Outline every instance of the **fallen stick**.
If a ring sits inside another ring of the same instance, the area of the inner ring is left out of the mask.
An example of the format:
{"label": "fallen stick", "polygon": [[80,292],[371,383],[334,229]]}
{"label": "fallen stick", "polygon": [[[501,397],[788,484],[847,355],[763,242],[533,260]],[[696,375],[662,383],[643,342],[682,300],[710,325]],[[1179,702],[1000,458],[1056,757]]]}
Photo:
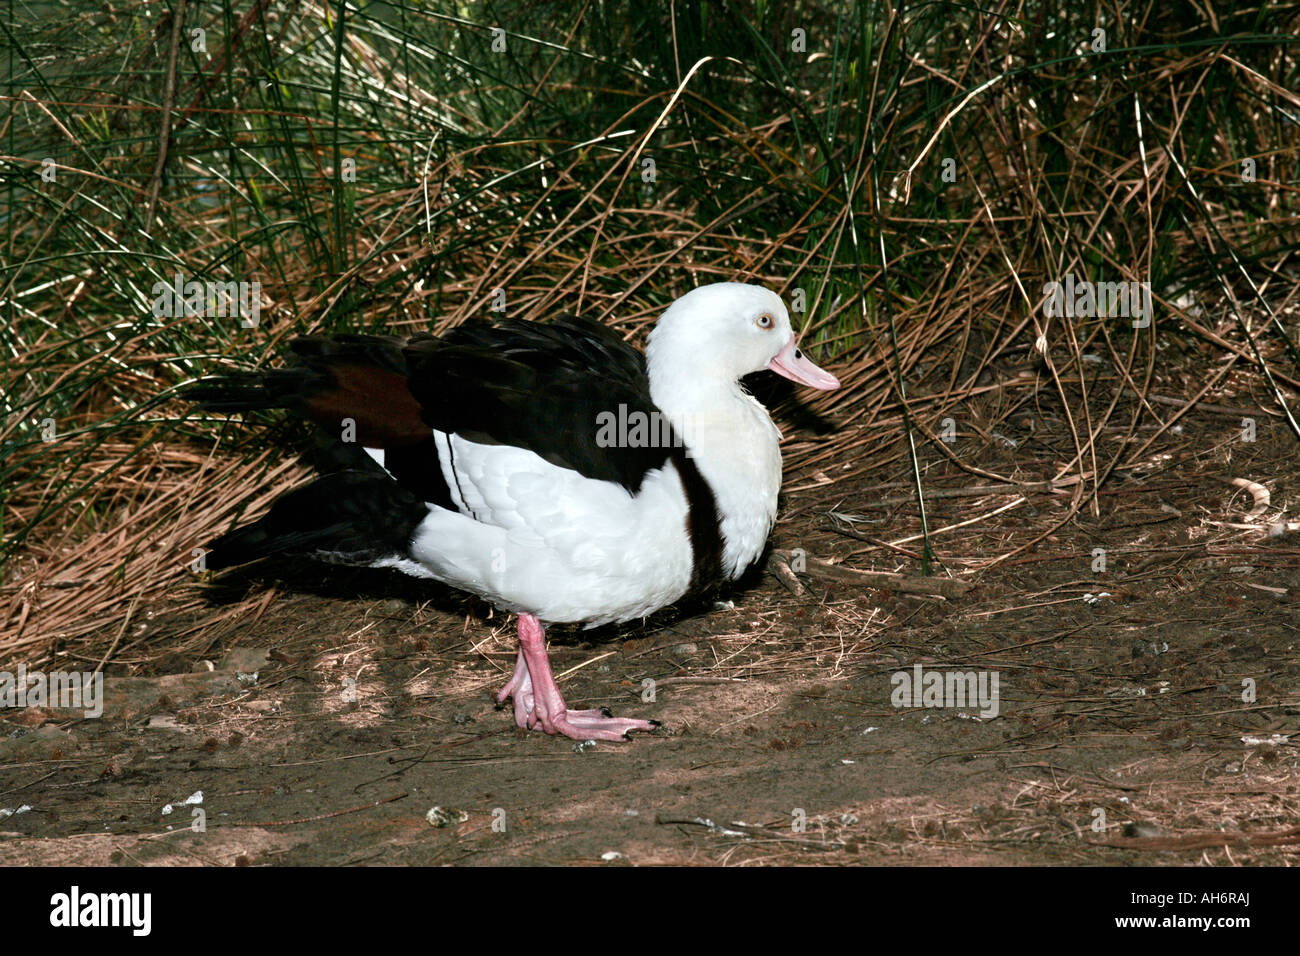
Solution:
{"label": "fallen stick", "polygon": [[233,822],[221,826],[264,828],[295,825],[319,821],[375,808],[402,799],[410,794],[402,793],[393,796],[350,808],[303,818],[280,821],[258,822]]}
{"label": "fallen stick", "polygon": [[774,551],[772,558],[769,562],[769,568],[777,578],[779,582],[789,590],[794,596],[802,598],[806,595],[806,589],[791,566],[789,552],[782,552]]}
{"label": "fallen stick", "polygon": [[712,819],[701,817],[669,817],[658,813],[654,821],[659,825],[681,825],[700,826],[719,836],[736,837],[747,840],[773,840],[786,843],[791,843],[810,849],[842,849],[847,845],[839,841],[820,841],[792,836],[763,827],[740,823],[734,823],[727,825],[716,823]]}
{"label": "fallen stick", "polygon": [[[1203,402],[1195,402],[1195,407],[1199,410],[1217,414],[1233,416],[1246,416],[1261,415],[1280,416],[1280,412],[1258,408],[1254,409],[1220,405]],[[1187,400],[1173,397],[1149,394],[1145,396],[1147,401],[1174,407],[1185,407],[1193,403]],[[1132,389],[1125,388],[1124,393],[1130,396],[1138,396]]]}
{"label": "fallen stick", "polygon": [[[819,558],[803,558],[805,573],[819,577],[876,588],[886,589],[902,593],[929,594],[951,598],[962,597],[974,586],[972,582],[951,578],[921,577],[909,577],[898,573],[866,571],[844,567]],[[793,553],[788,551],[773,551],[774,565],[784,564],[789,568],[793,567]]]}
{"label": "fallen stick", "polygon": [[1254,847],[1283,846],[1300,844],[1300,826],[1280,831],[1249,833],[1238,831],[1193,833],[1176,836],[1136,837],[1115,837],[1110,840],[1093,840],[1087,841],[1095,846],[1119,849],[1146,850],[1151,851],[1208,849],[1224,846],[1233,847]]}

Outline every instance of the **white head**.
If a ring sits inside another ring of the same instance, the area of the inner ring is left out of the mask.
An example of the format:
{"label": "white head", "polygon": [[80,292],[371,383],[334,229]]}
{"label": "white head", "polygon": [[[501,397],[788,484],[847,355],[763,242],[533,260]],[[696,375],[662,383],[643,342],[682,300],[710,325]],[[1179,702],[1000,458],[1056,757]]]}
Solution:
{"label": "white head", "polygon": [[827,390],[839,387],[839,380],[807,359],[797,347],[786,307],[778,295],[760,286],[727,281],[698,287],[677,299],[662,315],[650,335],[646,351],[652,391],[657,378],[688,379],[702,384],[710,381],[733,384],[746,375],[766,368],[808,387]]}

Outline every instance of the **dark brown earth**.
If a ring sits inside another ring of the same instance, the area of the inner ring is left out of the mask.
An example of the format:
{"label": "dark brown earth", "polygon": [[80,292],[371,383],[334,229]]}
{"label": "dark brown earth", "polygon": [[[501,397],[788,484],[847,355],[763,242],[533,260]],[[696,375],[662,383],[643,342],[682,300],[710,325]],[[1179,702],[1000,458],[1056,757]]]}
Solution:
{"label": "dark brown earth", "polygon": [[[758,573],[724,605],[665,612],[643,625],[591,632],[553,628],[553,661],[570,703],[663,720],[663,731],[625,744],[586,745],[519,730],[489,699],[514,662],[514,622],[470,599],[395,576],[312,569],[250,569],[204,587],[216,605],[265,592],[263,611],[211,628],[200,651],[111,672],[105,720],[77,720],[49,711],[8,712],[0,725],[0,809],[32,808],[0,820],[0,864],[775,864],[1294,864],[1300,851],[1300,651],[1300,533],[1268,534],[1296,507],[1296,444],[1276,418],[1260,412],[1257,441],[1242,441],[1239,413],[1194,411],[1130,467],[1114,471],[1091,511],[1091,484],[1078,515],[1067,521],[1073,489],[979,492],[993,481],[963,472],[928,445],[921,449],[939,575],[973,582],[972,590],[945,598],[827,578],[817,559],[866,570],[921,573],[897,542],[920,529],[905,467],[882,474],[849,457],[788,478],[774,547],[804,550],[811,574]],[[1036,411],[1017,434],[960,428],[964,460],[1026,482],[1045,480],[1072,451],[1060,421]],[[919,664],[928,669],[998,672],[1000,714],[981,720],[973,709],[893,707],[891,676]],[[155,606],[148,626],[181,632],[190,622]],[[1096,445],[1109,456],[1120,439],[1140,443],[1154,432],[1146,425],[1132,438],[1112,429]],[[1252,497],[1232,477],[1266,486],[1272,501],[1254,517]],[[202,790],[202,820],[187,806],[160,812]],[[1093,573],[1094,548],[1107,549],[1106,572]],[[1216,398],[1255,409],[1264,398]]]}

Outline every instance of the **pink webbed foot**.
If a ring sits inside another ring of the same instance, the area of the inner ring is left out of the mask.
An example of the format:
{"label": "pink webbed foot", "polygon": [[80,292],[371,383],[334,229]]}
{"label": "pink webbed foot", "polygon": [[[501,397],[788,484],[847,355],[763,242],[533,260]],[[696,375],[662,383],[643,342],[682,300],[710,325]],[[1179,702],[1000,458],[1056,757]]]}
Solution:
{"label": "pink webbed foot", "polygon": [[570,710],[565,703],[552,674],[545,649],[543,628],[535,617],[521,614],[519,621],[520,648],[512,678],[497,694],[497,703],[503,703],[507,697],[512,698],[516,725],[525,729],[541,728],[547,734],[560,734],[576,740],[598,740],[619,741],[628,740],[632,731],[650,731],[661,725],[658,721],[614,717],[608,708]]}

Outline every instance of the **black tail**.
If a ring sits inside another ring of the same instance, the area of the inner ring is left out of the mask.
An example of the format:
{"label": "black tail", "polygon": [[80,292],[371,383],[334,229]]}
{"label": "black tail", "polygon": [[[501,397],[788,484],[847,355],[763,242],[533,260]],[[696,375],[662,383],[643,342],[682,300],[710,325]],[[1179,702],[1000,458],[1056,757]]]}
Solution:
{"label": "black tail", "polygon": [[223,413],[230,413],[286,407],[282,397],[267,388],[267,377],[273,373],[257,371],[250,372],[236,371],[221,376],[202,379],[187,387],[183,393],[186,398],[196,403],[200,409]]}
{"label": "black tail", "polygon": [[406,378],[406,365],[402,352],[403,340],[393,337],[343,334],[335,336],[305,336],[289,342],[292,355],[289,367],[255,371],[236,371],[200,380],[186,389],[186,395],[205,410],[230,413],[258,409],[281,408],[302,412],[313,397],[338,387],[335,373],[340,367],[359,368]]}
{"label": "black tail", "polygon": [[416,527],[429,513],[425,503],[380,471],[346,471],[328,475],[278,498],[264,517],[246,526],[233,530],[206,545],[205,567],[214,571],[281,554],[303,554],[334,563],[368,565],[384,557],[405,557]]}

